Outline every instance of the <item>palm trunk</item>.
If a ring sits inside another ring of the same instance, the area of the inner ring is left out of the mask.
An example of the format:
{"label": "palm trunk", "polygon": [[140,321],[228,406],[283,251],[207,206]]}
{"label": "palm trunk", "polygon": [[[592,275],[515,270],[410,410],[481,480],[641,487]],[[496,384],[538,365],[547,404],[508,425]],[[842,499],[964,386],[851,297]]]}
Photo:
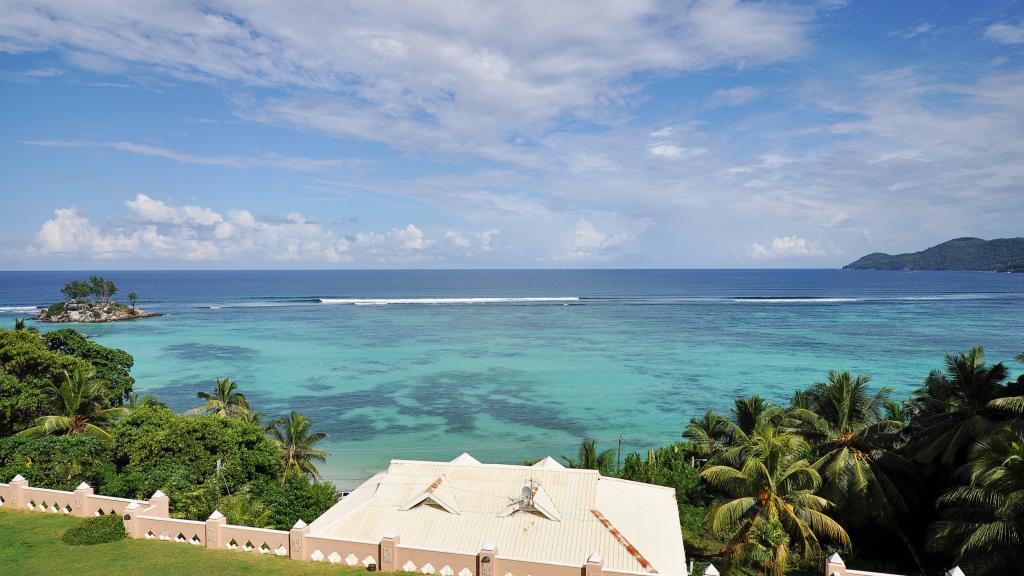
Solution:
{"label": "palm trunk", "polygon": [[916,565],[921,576],[925,576],[926,570],[917,552],[912,543],[902,529],[897,524],[895,530],[903,542]]}

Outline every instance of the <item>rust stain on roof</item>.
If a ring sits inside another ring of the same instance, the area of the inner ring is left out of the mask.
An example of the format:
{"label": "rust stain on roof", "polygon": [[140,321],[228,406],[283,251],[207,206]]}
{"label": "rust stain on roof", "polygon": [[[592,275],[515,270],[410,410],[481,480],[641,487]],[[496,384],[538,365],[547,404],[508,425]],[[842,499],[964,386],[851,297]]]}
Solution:
{"label": "rust stain on roof", "polygon": [[437,478],[426,490],[427,493],[433,493],[441,484],[443,480],[443,476]]}
{"label": "rust stain on roof", "polygon": [[614,527],[608,519],[598,510],[592,508],[591,512],[597,519],[628,552],[632,556],[637,560],[646,571],[653,574],[659,573],[650,563],[621,533],[618,529]]}

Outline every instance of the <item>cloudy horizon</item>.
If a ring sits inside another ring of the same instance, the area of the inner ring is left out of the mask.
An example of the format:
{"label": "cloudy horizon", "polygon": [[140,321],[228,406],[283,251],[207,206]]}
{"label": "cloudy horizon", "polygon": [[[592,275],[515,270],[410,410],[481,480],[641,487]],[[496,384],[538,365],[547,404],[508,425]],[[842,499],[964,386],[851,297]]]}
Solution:
{"label": "cloudy horizon", "polygon": [[891,6],[854,0],[631,2],[446,2],[439,6],[387,1],[360,6],[311,2],[276,6],[229,0],[201,4],[160,0],[133,3],[0,0],[0,74],[4,164],[0,269],[299,268],[837,268],[869,252],[913,252],[955,237],[1021,237],[1024,218],[1024,6],[1016,1]]}

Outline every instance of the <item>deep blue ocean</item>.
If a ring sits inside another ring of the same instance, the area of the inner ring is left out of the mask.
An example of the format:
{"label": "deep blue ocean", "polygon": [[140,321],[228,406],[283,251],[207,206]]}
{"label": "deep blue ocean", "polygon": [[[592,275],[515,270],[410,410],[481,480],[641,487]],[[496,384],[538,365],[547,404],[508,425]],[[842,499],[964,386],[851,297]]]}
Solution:
{"label": "deep blue ocean", "polygon": [[[155,394],[176,410],[196,406],[195,392],[210,388],[217,377],[235,378],[257,409],[272,417],[293,409],[307,413],[329,437],[325,476],[341,485],[355,484],[394,458],[449,459],[466,450],[483,461],[516,462],[532,457],[571,455],[582,436],[596,437],[603,447],[612,447],[622,434],[626,450],[643,450],[678,439],[689,418],[711,408],[727,411],[736,397],[756,393],[784,403],[794,391],[824,379],[829,368],[869,373],[876,385],[892,387],[899,398],[910,393],[932,369],[942,368],[943,353],[983,345],[991,361],[1006,361],[1014,374],[1024,369],[1012,357],[1024,350],[1024,274],[807,270],[552,270],[544,271],[103,271],[125,293],[136,290],[140,307],[168,315],[134,322],[75,326],[99,342],[128,350],[135,358],[136,391]],[[88,274],[71,272],[0,272],[0,322],[6,324],[58,299],[62,284]]]}

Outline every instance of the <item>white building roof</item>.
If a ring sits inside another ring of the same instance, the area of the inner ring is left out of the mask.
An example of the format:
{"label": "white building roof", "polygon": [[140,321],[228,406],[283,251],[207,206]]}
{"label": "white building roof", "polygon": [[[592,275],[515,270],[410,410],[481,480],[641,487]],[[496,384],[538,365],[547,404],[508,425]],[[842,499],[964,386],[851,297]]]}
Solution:
{"label": "white building roof", "polygon": [[596,471],[565,468],[550,460],[537,467],[480,463],[471,458],[460,457],[450,462],[433,462],[393,460],[387,470],[375,475],[310,525],[310,535],[377,543],[386,533],[398,534],[402,546],[476,555],[486,544],[493,544],[499,557],[544,563],[583,566],[595,552],[604,562],[605,571],[686,576],[685,557],[674,489],[604,477]]}

